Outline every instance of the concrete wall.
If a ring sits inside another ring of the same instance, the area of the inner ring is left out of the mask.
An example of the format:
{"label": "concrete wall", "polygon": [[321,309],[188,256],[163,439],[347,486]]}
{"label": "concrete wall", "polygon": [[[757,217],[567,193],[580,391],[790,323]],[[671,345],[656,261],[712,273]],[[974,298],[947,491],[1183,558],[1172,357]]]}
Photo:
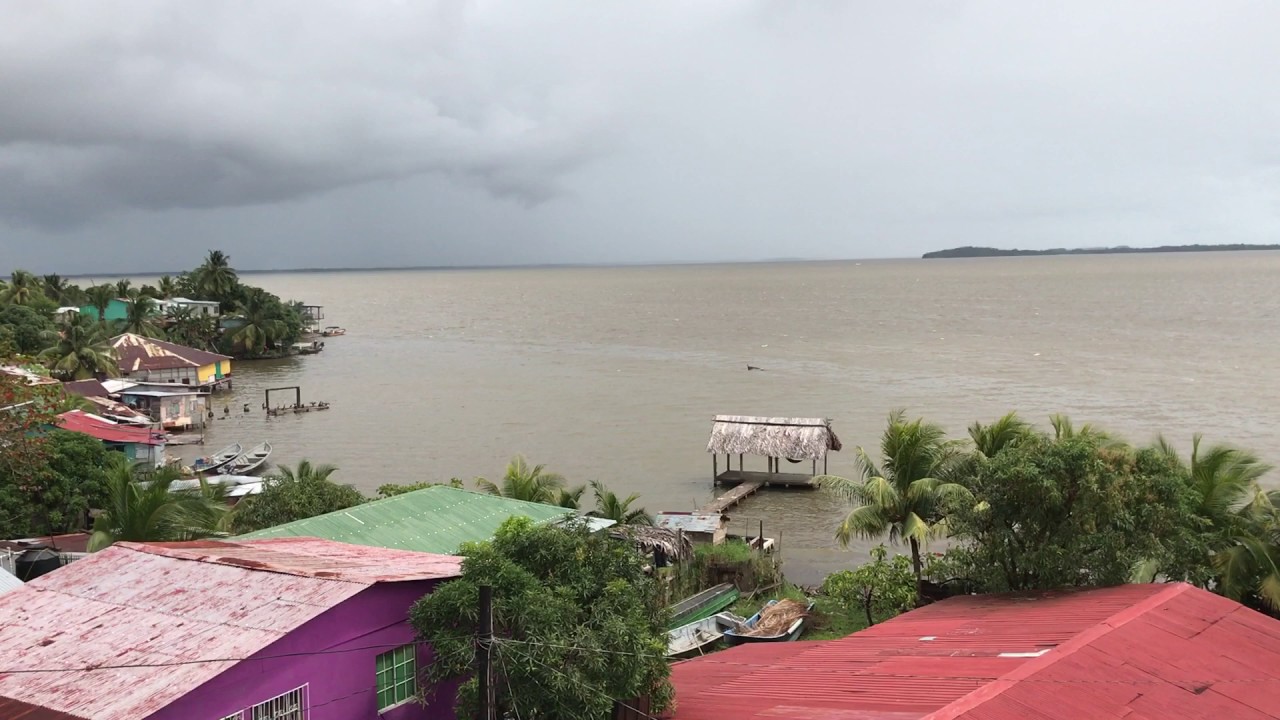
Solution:
{"label": "concrete wall", "polygon": [[[320,615],[280,640],[229,669],[182,698],[150,716],[145,720],[219,720],[307,684],[308,720],[455,720],[452,705],[455,689],[448,688],[426,706],[411,701],[378,713],[375,675],[376,655],[415,641],[406,615],[413,602],[432,591],[435,581],[375,585]],[[417,660],[419,671],[431,661],[430,649],[419,645]]]}

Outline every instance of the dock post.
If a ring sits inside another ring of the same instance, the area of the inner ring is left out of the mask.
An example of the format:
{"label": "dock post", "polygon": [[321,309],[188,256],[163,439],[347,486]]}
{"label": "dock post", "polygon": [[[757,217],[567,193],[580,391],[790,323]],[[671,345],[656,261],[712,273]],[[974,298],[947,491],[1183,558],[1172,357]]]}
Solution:
{"label": "dock post", "polygon": [[718,454],[713,454],[713,488],[715,487],[718,479]]}

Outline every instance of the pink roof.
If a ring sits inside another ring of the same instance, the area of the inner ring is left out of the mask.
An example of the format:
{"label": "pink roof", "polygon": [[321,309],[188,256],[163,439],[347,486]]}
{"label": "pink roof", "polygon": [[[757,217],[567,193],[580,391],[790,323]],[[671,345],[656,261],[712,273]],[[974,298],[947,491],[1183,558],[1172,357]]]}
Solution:
{"label": "pink roof", "polygon": [[[0,696],[97,720],[135,720],[151,714],[311,620],[376,583],[450,578],[459,575],[461,558],[351,545],[311,537],[247,541],[209,541],[160,545],[119,543],[35,580],[0,597]],[[167,667],[104,668],[89,672],[66,672],[73,668],[163,664]],[[61,669],[46,673],[6,673],[2,670]]]}
{"label": "pink roof", "polygon": [[121,371],[129,373],[141,370],[158,370],[178,368],[197,368],[231,359],[230,357],[130,333],[126,333],[112,339],[112,344],[118,354]]}
{"label": "pink roof", "polygon": [[59,414],[59,427],[65,430],[82,433],[107,442],[152,445],[164,445],[164,435],[149,429],[117,424],[85,413],[77,410]]}
{"label": "pink roof", "polygon": [[1246,720],[1280,718],[1280,622],[1226,599],[1185,584],[1155,584],[1020,596],[974,596],[951,598],[836,641],[746,645],[674,665],[672,675],[678,706],[671,719],[706,720],[731,717],[743,720],[1004,720],[1153,719],[1186,717]]}

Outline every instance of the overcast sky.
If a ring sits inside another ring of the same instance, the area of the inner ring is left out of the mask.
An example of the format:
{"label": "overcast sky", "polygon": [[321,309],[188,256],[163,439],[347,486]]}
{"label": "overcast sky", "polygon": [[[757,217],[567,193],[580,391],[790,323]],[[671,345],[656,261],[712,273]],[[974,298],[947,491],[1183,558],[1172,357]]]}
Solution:
{"label": "overcast sky", "polygon": [[0,0],[0,265],[69,273],[181,269],[194,265],[207,248],[223,248],[242,269],[319,267],[897,257],[963,244],[1029,247],[1280,241],[1280,3],[1268,2],[1021,2],[909,2],[697,0],[319,1],[223,2]]}

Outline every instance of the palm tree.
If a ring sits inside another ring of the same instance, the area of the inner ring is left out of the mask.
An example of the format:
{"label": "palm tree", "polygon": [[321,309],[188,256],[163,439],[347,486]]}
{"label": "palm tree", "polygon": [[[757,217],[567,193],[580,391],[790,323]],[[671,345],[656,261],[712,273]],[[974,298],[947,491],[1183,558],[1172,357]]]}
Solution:
{"label": "palm tree", "polygon": [[49,367],[53,374],[63,380],[75,380],[88,379],[100,375],[119,377],[118,355],[105,335],[101,324],[94,323],[90,318],[77,314],[68,322],[62,325],[60,332],[44,331],[45,340],[54,343],[38,354],[38,359]]}
{"label": "palm tree", "polygon": [[640,494],[632,493],[624,499],[606,488],[600,481],[593,481],[591,485],[595,498],[596,508],[585,514],[589,516],[610,519],[621,525],[653,525],[653,518],[643,508],[631,506],[639,499]]}
{"label": "palm tree", "polygon": [[12,304],[28,305],[36,296],[44,294],[39,280],[30,272],[18,269],[13,271],[4,295],[4,300]]}
{"label": "palm tree", "polygon": [[107,473],[108,505],[96,519],[88,548],[92,553],[119,541],[153,542],[190,540],[227,535],[231,510],[222,500],[222,486],[202,484],[197,490],[172,490],[171,486],[180,476],[174,468],[164,468],[156,471],[144,482],[139,482],[133,466],[121,455],[117,455]]}
{"label": "palm tree", "polygon": [[127,308],[126,316],[119,324],[119,331],[135,334],[150,338],[163,338],[164,334],[156,320],[159,316],[159,310],[158,305],[154,299],[145,295],[137,294],[132,296]]}
{"label": "palm tree", "polygon": [[976,452],[986,458],[992,458],[1006,447],[1014,446],[1034,434],[1032,426],[1017,416],[1016,412],[1010,412],[987,426],[975,421],[968,430]]}
{"label": "palm tree", "polygon": [[1242,509],[1243,518],[1249,522],[1250,527],[1235,539],[1235,544],[1214,556],[1214,563],[1221,576],[1223,594],[1239,601],[1257,600],[1257,604],[1265,606],[1274,611],[1280,611],[1280,490],[1267,493],[1257,493],[1253,501]]}
{"label": "palm tree", "polygon": [[580,507],[581,497],[585,494],[586,488],[585,484],[572,488],[557,488],[550,503],[563,508],[576,510]]}
{"label": "palm tree", "polygon": [[330,464],[313,465],[308,459],[302,459],[294,469],[282,465],[276,467],[273,474],[283,479],[291,481],[328,481],[329,477],[339,468]]}
{"label": "palm tree", "polygon": [[531,502],[555,504],[560,497],[558,493],[563,487],[565,481],[560,475],[546,472],[543,465],[530,466],[523,457],[517,456],[508,464],[503,477],[501,487],[483,478],[476,478],[477,488],[494,495]]}
{"label": "palm tree", "polygon": [[273,315],[274,309],[262,292],[251,293],[237,306],[236,315],[244,322],[232,336],[232,341],[250,353],[260,353],[282,336],[286,330],[285,324]]}
{"label": "palm tree", "polygon": [[92,286],[85,291],[89,304],[96,308],[98,312],[98,319],[100,323],[105,323],[107,310],[111,302],[117,298],[116,289],[114,285],[106,284],[108,285],[96,285]]}
{"label": "palm tree", "polygon": [[196,313],[193,307],[186,306],[177,306],[171,308],[168,314],[169,325],[168,334],[170,340],[189,347],[203,348],[208,349],[218,334],[218,321],[213,316]]}
{"label": "palm tree", "polygon": [[115,288],[116,296],[122,298],[130,296],[130,292],[132,289],[132,280],[125,278],[118,280],[115,284]]}
{"label": "palm tree", "polygon": [[161,299],[166,300],[171,299],[177,295],[178,289],[177,282],[170,275],[165,275],[159,278],[156,288],[157,293]]}
{"label": "palm tree", "polygon": [[42,279],[42,283],[44,292],[47,298],[60,305],[65,305],[70,296],[71,290],[74,286],[64,278],[57,274],[45,274]]}
{"label": "palm tree", "polygon": [[891,542],[906,541],[910,546],[913,568],[918,584],[922,584],[923,566],[921,548],[931,537],[943,531],[947,503],[972,500],[972,495],[963,485],[938,479],[948,477],[957,456],[954,445],[947,442],[942,427],[919,419],[907,422],[903,410],[891,413],[881,440],[882,467],[878,467],[862,447],[855,452],[862,478],[853,480],[827,475],[816,478],[818,486],[845,498],[855,506],[838,527],[835,538],[845,547],[855,536],[873,539],[887,533]]}
{"label": "palm tree", "polygon": [[210,250],[205,260],[193,273],[194,284],[201,295],[206,298],[226,302],[234,291],[238,281],[237,272],[229,266],[229,256],[219,250]]}

